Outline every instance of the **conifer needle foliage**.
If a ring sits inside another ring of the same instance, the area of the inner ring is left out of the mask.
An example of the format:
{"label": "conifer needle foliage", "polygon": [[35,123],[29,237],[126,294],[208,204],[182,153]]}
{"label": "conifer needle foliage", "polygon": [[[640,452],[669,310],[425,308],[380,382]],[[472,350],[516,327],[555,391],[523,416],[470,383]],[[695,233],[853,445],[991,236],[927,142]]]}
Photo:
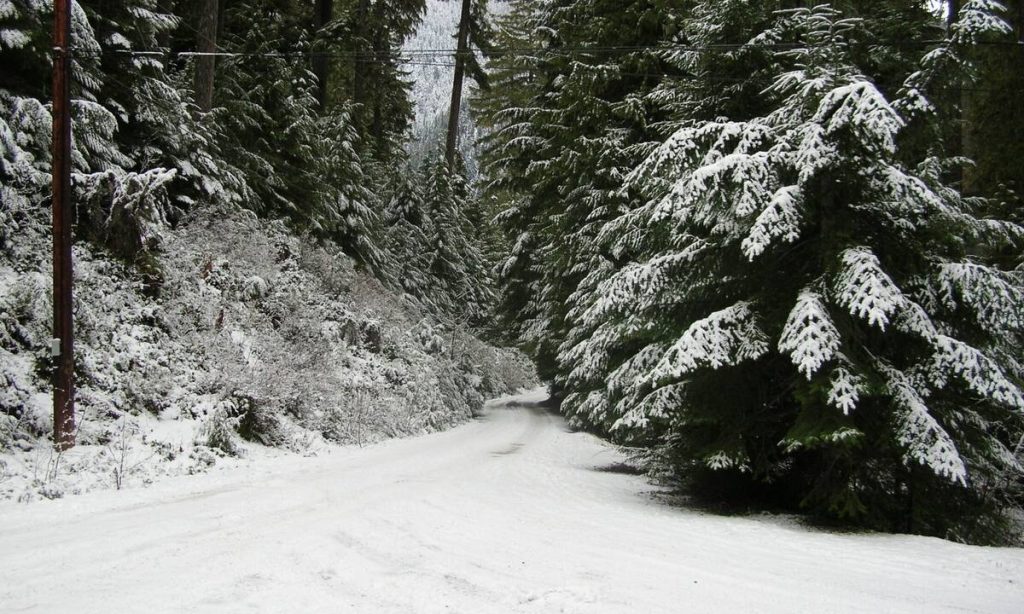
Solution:
{"label": "conifer needle foliage", "polygon": [[[1020,505],[1022,411],[1019,341],[1024,305],[1020,272],[1001,265],[991,254],[1021,253],[1022,227],[990,216],[985,199],[964,196],[951,172],[960,159],[941,139],[922,144],[921,133],[940,135],[959,109],[943,87],[969,73],[966,44],[1007,34],[997,2],[965,2],[943,42],[923,42],[940,30],[938,18],[914,3],[889,3],[884,11],[854,2],[784,10],[738,1],[669,3],[680,27],[663,38],[662,69],[649,90],[625,80],[623,66],[589,67],[590,85],[616,80],[616,99],[600,101],[610,114],[631,98],[643,102],[634,124],[670,128],[658,146],[630,148],[625,127],[611,122],[598,140],[586,132],[585,96],[563,106],[561,97],[583,73],[578,59],[557,77],[520,87],[530,102],[498,114],[497,159],[506,165],[527,154],[526,174],[563,178],[547,197],[559,205],[535,209],[539,193],[521,196],[504,218],[523,233],[501,274],[531,286],[528,301],[511,307],[529,347],[535,334],[554,335],[554,387],[564,392],[563,410],[576,423],[624,443],[652,447],[661,466],[694,485],[734,486],[777,502],[892,530],[907,530],[980,541],[1001,541],[1000,513]],[[598,192],[571,192],[572,185],[602,177],[600,164],[575,165],[576,156],[592,143],[597,152],[587,159],[628,163],[623,152],[644,153],[626,172],[616,170]],[[533,19],[555,16],[594,3],[547,3]],[[902,47],[879,42],[881,34],[906,37]],[[535,69],[542,73],[560,60],[540,58]],[[557,143],[559,157],[543,155]]]}

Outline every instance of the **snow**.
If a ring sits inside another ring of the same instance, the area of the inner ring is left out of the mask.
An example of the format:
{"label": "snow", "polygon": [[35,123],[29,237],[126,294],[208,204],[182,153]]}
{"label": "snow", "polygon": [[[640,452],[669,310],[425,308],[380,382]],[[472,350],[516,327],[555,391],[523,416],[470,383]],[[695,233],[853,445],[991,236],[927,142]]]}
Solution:
{"label": "snow", "polygon": [[945,307],[952,310],[963,304],[974,312],[979,323],[994,329],[1024,329],[1024,291],[1016,285],[1011,275],[993,268],[969,262],[947,262],[939,265],[936,280],[937,291]]}
{"label": "snow", "polygon": [[757,325],[756,316],[748,302],[742,301],[726,308],[715,312],[693,323],[667,352],[652,372],[651,380],[677,379],[700,368],[707,367],[715,369],[760,357],[768,351],[767,338]]}
{"label": "snow", "polygon": [[862,246],[845,250],[841,256],[843,267],[836,284],[839,304],[849,309],[850,314],[867,319],[870,325],[876,325],[883,330],[895,313],[905,307],[907,301],[898,288],[883,270],[878,259],[868,247]]}
{"label": "snow", "polygon": [[[27,45],[31,40],[29,36],[22,31],[4,28],[0,29],[0,46],[10,49],[19,49]],[[0,10],[4,10],[1,6]]]}
{"label": "snow", "polygon": [[873,84],[865,80],[859,80],[852,83],[832,89],[822,99],[812,121],[826,126],[826,133],[830,135],[846,129],[860,130],[865,133],[865,139],[882,148],[885,153],[892,154],[896,151],[895,138],[905,124],[883,95]]}
{"label": "snow", "polygon": [[741,243],[742,252],[752,261],[767,250],[774,239],[779,238],[788,243],[793,243],[799,238],[802,219],[800,211],[804,197],[803,190],[798,186],[785,186],[776,190],[767,207],[759,214],[748,235]]}
{"label": "snow", "polygon": [[236,470],[164,481],[147,489],[97,492],[59,500],[0,504],[0,611],[75,612],[582,612],[1020,612],[1024,604],[1024,550],[972,547],[923,537],[838,533],[805,527],[785,516],[717,516],[676,505],[642,478],[611,470],[624,461],[620,452],[590,435],[568,432],[562,419],[540,406],[544,393],[534,392],[489,403],[481,419],[449,431],[361,448],[339,449],[324,457],[263,459]]}
{"label": "snow", "polygon": [[905,460],[914,461],[932,470],[935,474],[967,486],[967,468],[951,437],[931,414],[930,410],[910,379],[904,374],[896,369],[882,365],[882,371],[888,379],[887,388],[896,404],[902,410],[897,427],[896,437],[905,450]]}
{"label": "snow", "polygon": [[934,340],[935,355],[931,376],[938,381],[946,373],[955,373],[971,389],[980,395],[1003,405],[1024,411],[1024,396],[1019,389],[1003,372],[999,365],[978,350],[956,339],[943,335],[938,335]]}
{"label": "snow", "polygon": [[779,350],[790,354],[793,362],[809,381],[823,365],[831,360],[839,349],[841,341],[839,332],[832,320],[822,298],[818,293],[805,289],[798,298],[797,302],[788,317],[779,342]]}
{"label": "snow", "polygon": [[1013,29],[1006,21],[999,17],[999,13],[1005,13],[1006,9],[1003,4],[992,0],[968,0],[959,11],[957,20],[952,27],[953,39],[960,43],[981,41],[985,35],[1002,34],[1012,33]]}
{"label": "snow", "polygon": [[[454,74],[454,51],[462,2],[454,0],[427,0],[423,19],[413,35],[402,46],[407,56],[402,67],[408,74],[407,80],[411,83],[410,98],[414,103],[414,115],[408,148],[413,160],[417,162],[436,154],[438,148],[445,140]],[[467,75],[460,118],[459,133],[460,152],[464,158],[470,178],[475,178],[478,172],[476,140],[482,135],[470,112],[470,101],[476,92],[476,85]],[[507,3],[501,0],[489,0],[487,7],[492,19],[509,11]]]}
{"label": "snow", "polygon": [[838,365],[832,372],[831,378],[831,385],[828,392],[827,403],[843,411],[844,415],[848,415],[856,406],[860,399],[860,395],[865,392],[863,378],[852,372],[842,365]]}

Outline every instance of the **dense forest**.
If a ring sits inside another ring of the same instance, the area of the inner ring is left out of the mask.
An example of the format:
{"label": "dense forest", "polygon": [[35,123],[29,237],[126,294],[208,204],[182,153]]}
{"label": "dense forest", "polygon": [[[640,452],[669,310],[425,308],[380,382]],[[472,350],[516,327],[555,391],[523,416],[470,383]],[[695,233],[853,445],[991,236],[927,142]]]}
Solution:
{"label": "dense forest", "polygon": [[535,377],[523,354],[493,345],[494,252],[478,190],[466,180],[459,155],[446,161],[443,132],[413,160],[405,147],[414,108],[408,75],[414,65],[399,52],[424,15],[426,1],[203,1],[73,2],[71,19],[75,296],[76,447],[55,453],[49,444],[52,310],[50,273],[51,1],[1,0],[0,5],[0,397],[0,497],[27,499],[149,482],[164,475],[201,472],[269,447],[313,455],[333,444],[358,444],[446,428],[470,418],[487,399],[531,385]]}
{"label": "dense forest", "polygon": [[[232,439],[276,440],[283,420],[337,441],[351,441],[328,416],[332,391],[293,374],[316,363],[318,338],[335,334],[350,375],[372,363],[379,390],[398,387],[409,407],[424,400],[414,381],[430,363],[438,407],[456,396],[463,416],[483,398],[529,380],[510,355],[485,343],[519,347],[528,354],[571,424],[631,449],[650,474],[705,500],[758,508],[798,510],[829,520],[979,543],[1012,542],[1024,501],[1024,164],[1024,1],[845,0],[829,3],[734,0],[511,0],[497,10],[485,0],[464,0],[448,49],[403,49],[425,15],[426,0],[81,0],[72,4],[75,238],[130,286],[142,321],[163,320],[156,346],[194,335],[164,370],[174,371],[219,335],[240,346],[237,373],[194,385],[181,407],[206,394],[221,426],[206,428],[206,443],[224,452]],[[0,400],[7,449],[47,426],[27,411],[47,374],[44,241],[50,195],[50,2],[0,0],[0,250],[4,255],[2,347],[8,390]],[[165,399],[183,386],[105,385],[104,356],[85,357],[86,403],[105,408],[108,422],[168,411]],[[450,121],[432,142],[409,145],[414,105],[409,72],[420,65],[454,71]],[[306,340],[282,355],[265,349],[259,371],[235,331],[224,323],[250,303],[267,335]],[[459,109],[467,110],[481,133],[479,161],[461,159]],[[377,294],[384,297],[364,319],[331,316]],[[85,329],[105,330],[102,315],[80,309]],[[275,377],[293,378],[290,397],[264,384]],[[199,305],[208,285],[227,306]],[[416,428],[449,423],[445,419],[415,419]],[[227,360],[225,352],[207,351],[209,363]]]}
{"label": "dense forest", "polygon": [[[72,17],[76,186],[95,211],[78,210],[80,234],[122,236],[128,229],[105,229],[107,208],[125,207],[126,203],[102,203],[110,194],[151,192],[167,199],[166,208],[151,214],[177,217],[199,205],[238,205],[267,218],[285,218],[296,231],[334,242],[385,281],[402,284],[417,297],[439,305],[460,305],[452,317],[477,319],[491,289],[478,242],[466,239],[476,212],[459,169],[439,178],[430,164],[410,169],[405,166],[404,139],[413,115],[399,49],[424,14],[425,0],[328,2],[163,2],[145,0],[123,3],[75,2]],[[3,21],[4,185],[26,200],[46,190],[51,3],[5,0],[0,10]],[[387,230],[417,219],[420,200],[438,214],[420,226],[423,238]],[[125,258],[136,259],[141,237],[117,240]],[[428,293],[421,275],[408,272],[410,266],[438,272]],[[430,251],[408,241],[428,241],[439,256],[426,264],[418,262]],[[414,195],[401,194],[400,183],[416,187]]]}
{"label": "dense forest", "polygon": [[1022,244],[1022,97],[1021,3],[882,1],[832,3],[556,0],[517,3],[501,27],[498,48],[530,50],[494,58],[491,88],[480,100],[484,120],[493,128],[484,145],[488,189],[504,203],[498,219],[511,243],[500,269],[500,314],[531,354],[573,423],[640,450],[651,469],[714,501],[802,510],[880,528],[999,543],[1011,532],[1002,520],[1022,503]]}

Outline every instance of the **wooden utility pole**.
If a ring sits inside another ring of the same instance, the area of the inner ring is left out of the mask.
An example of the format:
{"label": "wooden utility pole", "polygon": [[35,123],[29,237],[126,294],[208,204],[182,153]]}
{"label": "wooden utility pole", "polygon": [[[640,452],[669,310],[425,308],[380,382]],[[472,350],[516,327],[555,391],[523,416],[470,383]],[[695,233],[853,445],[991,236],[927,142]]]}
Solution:
{"label": "wooden utility pole", "polygon": [[462,0],[462,7],[459,25],[454,75],[448,126],[445,155],[449,169],[453,169],[457,145],[457,137],[466,59],[468,51],[468,42],[472,0]]}
{"label": "wooden utility pole", "polygon": [[54,446],[61,451],[73,446],[75,438],[73,313],[72,308],[72,225],[70,166],[71,161],[70,58],[70,24],[71,0],[54,0],[54,15],[52,135],[53,144],[52,161],[53,270],[53,302],[54,338],[51,342],[51,352],[56,362],[53,396],[54,404]]}

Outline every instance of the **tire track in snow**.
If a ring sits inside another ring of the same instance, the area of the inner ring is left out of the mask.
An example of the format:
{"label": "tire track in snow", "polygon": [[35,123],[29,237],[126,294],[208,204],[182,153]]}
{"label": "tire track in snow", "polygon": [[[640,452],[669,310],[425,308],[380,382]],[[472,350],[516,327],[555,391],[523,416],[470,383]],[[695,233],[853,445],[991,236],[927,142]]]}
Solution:
{"label": "tire track in snow", "polygon": [[143,491],[101,493],[27,505],[0,505],[0,611],[155,612],[465,612],[469,614],[559,612],[1024,612],[1024,550],[967,547],[934,539],[905,536],[835,534],[801,527],[786,518],[717,516],[670,506],[650,495],[659,491],[637,476],[598,470],[623,460],[614,448],[588,435],[568,432],[562,419],[539,405],[541,393],[491,403],[481,419],[448,432],[343,451],[326,458],[271,461],[233,473],[203,476]]}

